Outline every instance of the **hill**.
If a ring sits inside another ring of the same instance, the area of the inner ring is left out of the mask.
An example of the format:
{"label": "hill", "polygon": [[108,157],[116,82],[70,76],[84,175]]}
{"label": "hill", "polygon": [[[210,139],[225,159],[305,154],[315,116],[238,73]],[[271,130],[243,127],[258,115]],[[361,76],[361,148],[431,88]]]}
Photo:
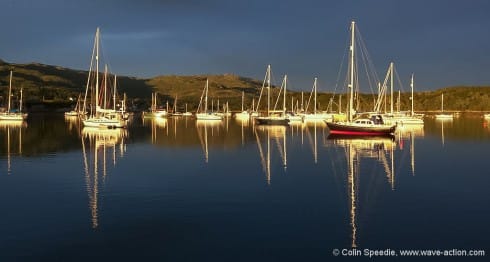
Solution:
{"label": "hill", "polygon": [[[245,108],[251,107],[253,98],[257,102],[262,84],[261,81],[230,74],[222,75],[170,76],[159,76],[147,79],[127,76],[118,76],[118,90],[127,94],[131,104],[138,105],[140,110],[148,107],[152,92],[159,92],[159,105],[164,105],[167,100],[171,106],[176,98],[180,109],[188,104],[190,110],[195,110],[199,101],[207,77],[209,81],[209,99],[214,100],[214,104],[229,102],[230,110],[237,111],[241,109],[241,100],[242,92],[245,92]],[[33,109],[36,104],[51,105],[55,107],[67,107],[73,102],[68,99],[75,97],[80,93],[84,93],[88,75],[87,71],[70,69],[57,66],[36,63],[22,64],[8,63],[0,60],[0,105],[4,105],[8,90],[9,78],[9,71],[14,70],[13,79],[14,93],[18,94],[19,87],[24,87],[24,95],[28,108]],[[469,87],[465,86],[455,86],[432,91],[418,92],[414,94],[416,111],[436,111],[440,109],[440,95],[444,92],[445,102],[445,109],[457,111],[490,111],[490,87],[482,86]],[[376,96],[372,94],[359,94],[358,99],[361,110],[372,110],[374,100]],[[329,93],[318,93],[318,108],[325,111],[333,95]],[[410,109],[410,93],[400,93],[400,110],[406,110]],[[291,101],[300,105],[301,93],[288,91],[287,106],[291,108]],[[331,109],[338,110],[338,96],[333,99],[334,103]],[[345,94],[342,94],[342,103],[344,109],[346,104]],[[273,97],[277,96],[278,89],[273,87]],[[304,94],[305,104],[309,97],[309,93]],[[399,95],[395,95],[395,102]],[[265,103],[261,102],[263,108]],[[397,108],[397,104],[393,107]]]}
{"label": "hill", "polygon": [[[184,103],[188,103],[190,109],[197,107],[206,79],[209,78],[209,99],[220,99],[221,103],[228,101],[233,105],[241,104],[242,91],[245,92],[247,99],[258,95],[262,82],[251,79],[229,74],[223,75],[179,76],[160,76],[149,79],[122,76],[118,76],[118,92],[126,93],[130,100],[145,107],[149,102],[152,92],[158,92],[159,104],[162,105],[167,101],[172,104],[177,96],[179,105],[183,107]],[[55,66],[36,63],[24,64],[7,63],[0,60],[0,104],[4,104],[8,90],[10,69],[13,71],[13,86],[16,94],[21,86],[24,90],[25,101],[29,105],[43,103],[53,103],[60,105],[71,103],[69,99],[75,97],[80,93],[85,93],[86,83],[88,76],[88,71],[76,70]]]}

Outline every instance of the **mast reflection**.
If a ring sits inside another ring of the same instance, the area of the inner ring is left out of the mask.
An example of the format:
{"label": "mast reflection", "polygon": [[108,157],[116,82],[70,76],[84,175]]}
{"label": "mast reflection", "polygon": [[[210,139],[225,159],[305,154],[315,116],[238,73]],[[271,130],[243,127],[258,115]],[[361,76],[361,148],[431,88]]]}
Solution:
{"label": "mast reflection", "polygon": [[[286,126],[276,126],[260,125],[255,127],[255,133],[257,144],[262,166],[263,171],[266,176],[266,181],[267,185],[271,185],[271,139],[275,142],[282,161],[282,165],[285,171],[287,168],[287,147],[286,130]],[[264,151],[260,137],[259,133],[266,137],[266,151],[264,156]]]}
{"label": "mast reflection", "polygon": [[[12,165],[11,160],[12,154],[22,155],[22,134],[27,127],[27,123],[24,121],[14,121],[4,120],[0,122],[0,129],[5,132],[6,144],[7,169],[7,173],[9,176],[12,172]],[[16,139],[18,142],[18,146],[16,150],[14,143]]]}
{"label": "mast reflection", "polygon": [[[91,220],[92,228],[96,229],[99,225],[99,220],[98,209],[99,205],[98,200],[99,196],[99,181],[100,175],[99,173],[100,165],[102,165],[102,177],[104,182],[107,175],[107,151],[112,150],[112,163],[115,167],[117,156],[116,152],[119,147],[119,157],[122,158],[126,150],[124,140],[127,136],[127,129],[102,129],[98,128],[84,127],[81,133],[82,150],[83,156],[86,187],[89,201],[89,207],[91,215]],[[100,163],[99,157],[102,157],[102,163]]]}
{"label": "mast reflection", "polygon": [[250,117],[236,117],[235,120],[240,126],[241,128],[241,142],[242,146],[245,145],[245,131],[250,125],[254,126],[254,121],[251,120]]}
{"label": "mast reflection", "polygon": [[[354,248],[358,246],[358,222],[359,210],[358,212],[359,194],[360,188],[359,188],[361,172],[360,167],[362,159],[374,159],[381,163],[386,174],[387,179],[393,191],[395,185],[394,162],[394,152],[396,145],[392,137],[380,137],[358,138],[349,137],[329,136],[335,146],[342,148],[345,152],[347,167],[346,171],[347,177],[347,193],[349,208],[349,222],[351,229],[351,247]],[[387,150],[391,159],[391,163],[386,159]]]}
{"label": "mast reflection", "polygon": [[425,134],[424,131],[424,125],[404,125],[406,126],[401,126],[397,128],[397,132],[398,142],[400,149],[403,151],[405,138],[408,137],[410,141],[410,158],[411,170],[413,177],[415,174],[415,139],[418,138],[423,138]]}
{"label": "mast reflection", "polygon": [[453,119],[452,118],[444,119],[437,119],[436,117],[436,122],[441,124],[441,136],[442,146],[446,145],[445,144],[445,137],[444,126],[452,125],[453,121]]}
{"label": "mast reflection", "polygon": [[157,142],[157,137],[159,133],[158,129],[164,129],[166,132],[167,137],[168,135],[168,119],[166,118],[149,118],[151,119],[146,118],[142,118],[143,126],[150,126],[151,130],[151,143],[154,144]]}
{"label": "mast reflection", "polygon": [[197,132],[203,152],[204,152],[204,157],[205,163],[209,163],[208,137],[208,132],[212,136],[216,135],[219,136],[220,127],[223,125],[221,120],[196,120],[196,128]]}

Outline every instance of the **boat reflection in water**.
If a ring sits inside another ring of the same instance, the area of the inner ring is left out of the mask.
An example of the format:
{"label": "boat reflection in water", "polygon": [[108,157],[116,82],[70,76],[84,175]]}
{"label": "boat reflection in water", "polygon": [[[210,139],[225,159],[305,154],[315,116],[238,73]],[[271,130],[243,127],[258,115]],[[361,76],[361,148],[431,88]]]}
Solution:
{"label": "boat reflection in water", "polygon": [[[313,154],[314,162],[316,165],[318,162],[318,133],[321,132],[322,134],[322,138],[325,138],[325,133],[324,131],[326,130],[327,126],[324,121],[320,121],[316,120],[317,121],[307,121],[304,128],[302,129],[306,130],[306,134]],[[310,129],[314,129],[311,132]]]}
{"label": "boat reflection in water", "polygon": [[[266,181],[267,185],[271,185],[271,141],[274,141],[276,145],[282,161],[283,167],[285,171],[287,167],[287,151],[286,126],[281,126],[263,125],[259,125],[255,127],[255,134],[259,153],[263,170],[266,176]],[[264,155],[263,142],[260,137],[265,140],[266,147],[266,151]]]}
{"label": "boat reflection in water", "polygon": [[301,141],[301,145],[304,145],[306,141],[311,148],[314,162],[316,165],[318,162],[318,149],[319,139],[325,145],[326,136],[328,129],[326,123],[322,120],[314,120],[301,122],[295,121],[290,122],[289,128],[291,141],[293,144],[295,139],[299,138]]}
{"label": "boat reflection in water", "polygon": [[241,143],[243,147],[245,144],[245,133],[249,126],[252,126],[252,129],[255,125],[255,121],[251,120],[251,118],[249,117],[242,117],[244,116],[238,117],[238,115],[235,119],[236,123],[241,126]]}
{"label": "boat reflection in water", "polygon": [[208,137],[209,136],[213,137],[215,136],[219,136],[220,130],[223,126],[223,122],[220,118],[219,120],[196,120],[196,128],[199,139],[202,149],[204,153],[204,157],[205,163],[209,163]]}
{"label": "boat reflection in water", "polygon": [[410,143],[410,157],[411,169],[412,175],[415,175],[415,139],[418,138],[423,138],[425,133],[424,132],[424,125],[404,125],[406,126],[402,126],[398,127],[396,133],[399,146],[400,150],[404,150],[404,147],[406,139],[409,139]]}
{"label": "boat reflection in water", "polygon": [[[84,167],[85,179],[91,215],[92,228],[97,228],[99,224],[98,208],[100,168],[102,169],[102,181],[104,184],[107,174],[107,158],[108,150],[112,158],[112,166],[115,166],[117,158],[122,158],[126,150],[124,140],[127,136],[127,129],[103,129],[95,127],[84,127],[82,130],[82,148]],[[119,149],[119,154],[116,153]]]}
{"label": "boat reflection in water", "polygon": [[[7,174],[10,175],[12,171],[12,165],[11,160],[12,154],[18,155],[22,155],[22,134],[27,127],[27,123],[25,121],[9,120],[0,121],[0,130],[4,131],[6,142],[6,146],[7,168]],[[18,141],[16,146],[14,141]]]}
{"label": "boat reflection in water", "polygon": [[168,137],[168,122],[167,118],[162,118],[158,117],[154,118],[146,118],[142,117],[143,126],[150,126],[151,130],[151,141],[154,145],[157,141],[158,129],[162,129],[161,128],[165,129],[166,134]]}
{"label": "boat reflection in water", "polygon": [[[346,159],[347,167],[346,171],[347,179],[347,196],[349,208],[349,222],[351,229],[351,241],[350,245],[354,248],[358,246],[358,227],[359,213],[358,208],[360,192],[359,186],[361,178],[361,172],[360,168],[362,159],[373,159],[381,165],[384,172],[393,191],[395,187],[394,158],[394,152],[396,145],[392,137],[377,137],[355,138],[349,137],[329,136],[333,145],[344,150]],[[389,162],[387,155],[392,159]],[[367,187],[365,190],[368,191]]]}
{"label": "boat reflection in water", "polygon": [[452,126],[453,122],[453,118],[436,118],[436,123],[437,123],[441,125],[441,136],[442,146],[446,145],[445,144],[445,135],[444,126],[449,127],[447,126]]}

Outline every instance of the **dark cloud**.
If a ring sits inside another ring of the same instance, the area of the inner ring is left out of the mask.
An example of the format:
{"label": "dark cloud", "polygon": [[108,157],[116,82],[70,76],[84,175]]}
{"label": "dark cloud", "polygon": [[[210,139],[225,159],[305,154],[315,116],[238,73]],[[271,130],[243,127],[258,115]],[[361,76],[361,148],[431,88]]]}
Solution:
{"label": "dark cloud", "polygon": [[114,0],[97,1],[53,0],[40,1],[26,0],[7,1],[0,11],[0,22],[4,25],[0,45],[0,58],[14,62],[28,62],[33,61],[85,69],[92,45],[93,35],[97,26],[102,27],[104,47],[110,55],[113,68],[119,74],[146,76],[165,74],[233,73],[262,79],[266,64],[272,64],[276,75],[287,73],[296,88],[310,90],[313,77],[318,77],[327,90],[336,84],[337,74],[346,46],[350,20],[356,19],[379,75],[383,75],[390,60],[395,62],[402,78],[413,72],[417,74],[418,88],[431,89],[447,85],[468,84],[485,84],[490,82],[485,72],[490,68],[490,63],[484,54],[486,47],[490,45],[490,36],[484,32],[490,25],[490,19],[487,15],[490,5],[489,1],[352,1],[299,1],[285,0],[281,1],[167,0],[118,1]]}

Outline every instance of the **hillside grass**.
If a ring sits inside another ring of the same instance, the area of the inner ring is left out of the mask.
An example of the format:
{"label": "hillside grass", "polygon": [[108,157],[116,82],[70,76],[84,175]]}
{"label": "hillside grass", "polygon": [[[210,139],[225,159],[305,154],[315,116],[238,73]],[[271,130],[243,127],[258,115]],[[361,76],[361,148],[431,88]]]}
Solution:
{"label": "hillside grass", "polygon": [[[218,103],[222,105],[228,101],[231,111],[241,111],[241,105],[242,91],[245,95],[244,108],[251,108],[253,98],[257,104],[263,80],[256,80],[232,74],[224,74],[222,75],[206,75],[184,76],[173,75],[159,76],[147,79],[124,76],[118,76],[118,92],[127,94],[131,104],[136,104],[143,109],[149,105],[152,92],[158,92],[158,104],[164,106],[167,100],[172,107],[176,97],[178,106],[182,110],[187,103],[190,110],[195,110],[198,104],[207,79],[209,79],[209,105]],[[28,105],[49,102],[64,105],[72,98],[77,97],[79,93],[85,93],[86,83],[88,76],[88,71],[70,69],[61,67],[36,63],[24,64],[7,63],[0,60],[0,106],[4,105],[8,94],[9,72],[13,70],[13,89],[14,97],[18,96],[20,88],[24,88],[24,100]],[[414,106],[416,111],[439,111],[441,106],[441,94],[444,93],[444,109],[450,111],[490,111],[490,86],[453,86],[432,91],[416,92],[414,96]],[[318,110],[326,110],[330,100],[333,98],[332,110],[338,111],[338,96],[330,93],[318,93]],[[360,94],[356,100],[361,111],[372,111],[375,95],[371,94]],[[288,90],[288,95],[286,105],[289,110],[291,106],[291,98],[296,106],[301,104],[301,92]],[[400,93],[400,110],[410,110],[410,92]],[[342,94],[342,111],[345,111],[347,102],[345,94]],[[276,86],[272,91],[271,97],[277,97],[278,89]],[[263,110],[266,106],[265,95],[260,103]],[[305,107],[309,96],[309,92],[304,92]],[[398,94],[394,94],[395,104],[398,99]],[[311,103],[309,110],[313,110],[313,100]],[[272,106],[276,103],[274,98],[270,105]],[[282,108],[282,99],[278,104]],[[393,107],[397,110],[397,103]],[[387,97],[388,103],[391,98]],[[390,108],[389,103],[386,108]]]}

